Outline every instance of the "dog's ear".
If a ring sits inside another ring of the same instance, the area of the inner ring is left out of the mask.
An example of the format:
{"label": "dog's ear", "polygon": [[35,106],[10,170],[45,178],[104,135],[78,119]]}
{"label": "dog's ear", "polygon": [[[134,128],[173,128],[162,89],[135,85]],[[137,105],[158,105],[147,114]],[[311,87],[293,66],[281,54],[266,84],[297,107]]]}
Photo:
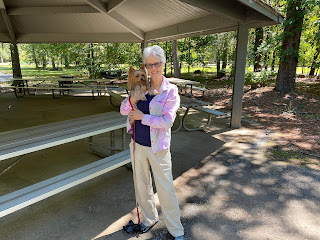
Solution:
{"label": "dog's ear", "polygon": [[134,74],[135,71],[133,67],[131,66],[130,66],[128,74],[128,86],[129,90],[131,90],[133,86]]}
{"label": "dog's ear", "polygon": [[143,63],[140,68],[140,70],[145,71],[145,65]]}

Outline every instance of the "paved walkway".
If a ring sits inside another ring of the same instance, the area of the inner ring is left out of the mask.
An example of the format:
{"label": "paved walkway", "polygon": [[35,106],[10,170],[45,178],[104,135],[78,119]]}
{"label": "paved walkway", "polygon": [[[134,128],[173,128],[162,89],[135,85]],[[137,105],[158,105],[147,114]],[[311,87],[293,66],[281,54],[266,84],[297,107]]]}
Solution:
{"label": "paved walkway", "polygon": [[[264,154],[270,140],[268,131],[243,128],[234,130],[227,127],[227,119],[214,120],[207,132],[187,132],[181,131],[173,135],[172,144],[173,172],[177,194],[180,202],[182,222],[185,227],[186,240],[244,240],[251,239],[316,240],[320,239],[320,171],[298,167],[283,163],[270,161]],[[160,209],[160,222],[149,232],[142,235],[128,235],[120,229],[130,218],[136,218],[132,176],[132,171],[123,166],[111,172],[0,219],[0,239],[13,240],[49,240],[53,239],[64,240],[115,239],[113,240],[136,239],[143,240],[172,239],[165,227]],[[44,154],[39,153],[32,156],[39,159],[31,166],[36,170],[42,168],[55,169],[57,166],[47,165],[44,161]],[[65,107],[68,98],[53,100],[57,105],[46,103],[57,111],[58,105]],[[73,159],[80,148],[77,144],[65,147]],[[14,106],[21,111],[21,104],[27,105],[27,101],[19,100]],[[17,180],[23,180],[23,175],[16,175]],[[5,175],[1,177],[0,185],[6,180]],[[101,99],[96,102],[90,99],[88,103],[98,104]],[[47,151],[59,153],[53,149]]]}
{"label": "paved walkway", "polygon": [[13,75],[7,74],[0,72],[0,82],[4,82],[9,80],[8,79],[13,77]]}

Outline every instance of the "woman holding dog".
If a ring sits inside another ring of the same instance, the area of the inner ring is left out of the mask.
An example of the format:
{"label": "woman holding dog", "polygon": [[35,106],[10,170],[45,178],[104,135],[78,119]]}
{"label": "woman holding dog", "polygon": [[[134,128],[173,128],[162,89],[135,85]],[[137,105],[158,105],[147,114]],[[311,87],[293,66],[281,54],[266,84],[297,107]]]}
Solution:
{"label": "woman holding dog", "polygon": [[[180,103],[180,99],[177,87],[169,82],[162,74],[166,60],[164,50],[160,47],[155,45],[144,49],[143,56],[143,61],[150,77],[150,88],[157,93],[154,97],[146,92],[146,101],[138,100],[131,96],[127,98],[122,102],[120,110],[122,115],[128,115],[127,130],[132,132],[132,126],[129,122],[129,119],[135,121],[134,138],[135,144],[131,141],[130,146],[134,177],[136,197],[143,220],[140,226],[140,232],[146,232],[152,228],[158,221],[158,214],[154,200],[154,195],[150,170],[151,166],[161,207],[163,214],[165,223],[170,234],[178,240],[184,239],[184,230],[180,220],[180,213],[179,206],[173,184],[171,155],[170,151],[171,133],[171,128],[174,122]],[[134,110],[131,109],[134,104]]]}

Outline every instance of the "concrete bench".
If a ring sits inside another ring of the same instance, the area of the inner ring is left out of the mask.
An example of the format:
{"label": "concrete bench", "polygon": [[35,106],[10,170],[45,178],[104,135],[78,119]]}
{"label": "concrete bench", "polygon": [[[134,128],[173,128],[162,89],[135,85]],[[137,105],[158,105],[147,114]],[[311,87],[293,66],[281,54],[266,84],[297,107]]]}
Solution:
{"label": "concrete bench", "polygon": [[[129,153],[126,149],[126,117],[117,112],[109,112],[75,119],[74,119],[42,125],[0,133],[0,161],[19,156],[74,141],[89,138],[89,144],[92,144],[92,137],[104,133],[110,132],[111,136],[111,155],[115,152],[121,152],[110,156],[106,156],[101,160],[72,171],[52,178],[42,182],[0,197],[0,217],[1,217],[69,188],[120,166],[127,164],[130,158]],[[122,129],[122,149],[115,149],[115,143],[113,139],[115,130]]]}

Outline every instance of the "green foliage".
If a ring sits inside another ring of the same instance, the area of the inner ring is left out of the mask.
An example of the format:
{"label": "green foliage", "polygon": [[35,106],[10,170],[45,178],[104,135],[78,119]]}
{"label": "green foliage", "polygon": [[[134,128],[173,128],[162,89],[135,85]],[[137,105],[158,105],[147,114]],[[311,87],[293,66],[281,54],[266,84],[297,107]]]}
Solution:
{"label": "green foliage", "polygon": [[247,70],[245,73],[245,85],[253,85],[266,86],[266,85],[271,83],[274,82],[276,74],[277,74],[275,71],[265,70],[259,72],[255,72],[249,71],[247,68]]}

